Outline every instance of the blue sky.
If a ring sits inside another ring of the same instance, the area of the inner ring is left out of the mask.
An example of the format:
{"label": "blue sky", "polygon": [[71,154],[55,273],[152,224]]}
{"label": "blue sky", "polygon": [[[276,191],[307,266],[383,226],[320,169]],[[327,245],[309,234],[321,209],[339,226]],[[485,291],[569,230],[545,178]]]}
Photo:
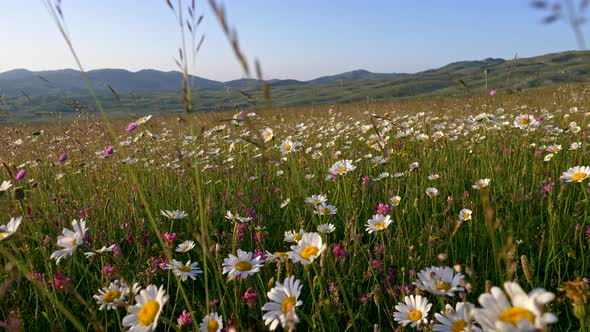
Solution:
{"label": "blue sky", "polygon": [[[481,59],[488,57],[512,58],[517,52],[520,58],[578,48],[574,35],[565,21],[546,26],[540,23],[543,13],[531,8],[528,0],[500,0],[492,1],[470,0],[418,0],[412,1],[390,0],[355,1],[343,0],[233,0],[224,2],[230,24],[236,28],[243,51],[252,64],[256,57],[261,61],[265,78],[291,78],[303,80],[362,68],[376,72],[414,72],[438,67],[454,61]],[[63,11],[72,40],[86,70],[105,68],[176,70],[174,58],[180,45],[180,34],[174,17],[163,0],[62,0]],[[0,29],[2,37],[0,72],[18,68],[37,70],[76,68],[75,63],[42,0],[2,0],[0,4]],[[197,11],[205,16],[200,32],[206,36],[203,47],[191,72],[199,76],[219,80],[241,79],[243,73],[206,0],[197,0]],[[585,36],[590,36],[589,24],[584,27]]]}

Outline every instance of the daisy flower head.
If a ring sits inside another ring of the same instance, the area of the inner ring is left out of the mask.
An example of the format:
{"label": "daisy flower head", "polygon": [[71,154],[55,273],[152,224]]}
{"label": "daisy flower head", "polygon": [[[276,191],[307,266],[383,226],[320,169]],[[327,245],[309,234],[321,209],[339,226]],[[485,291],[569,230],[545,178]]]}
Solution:
{"label": "daisy flower head", "polygon": [[353,165],[352,160],[340,160],[335,163],[330,167],[329,172],[330,174],[335,175],[344,175],[356,169],[356,165]]}
{"label": "daisy flower head", "polygon": [[544,160],[546,162],[550,161],[554,156],[554,154],[552,153],[548,153],[550,154],[545,155]]}
{"label": "daisy flower head", "polygon": [[293,150],[294,145],[292,141],[287,139],[282,142],[280,146],[280,150],[283,155],[285,155],[293,152],[294,148]]}
{"label": "daisy flower head", "polygon": [[4,180],[0,186],[0,192],[4,192],[11,188],[12,186],[12,184],[10,180]]}
{"label": "daisy flower head", "polygon": [[217,314],[218,313],[214,312],[204,317],[200,325],[199,326],[199,331],[202,332],[218,332],[222,331],[223,327],[223,325],[222,316]]}
{"label": "daisy flower head", "polygon": [[517,116],[514,121],[513,123],[515,127],[522,129],[536,128],[539,124],[537,120],[536,120],[534,116],[527,114],[522,114],[518,116]]}
{"label": "daisy flower head", "polygon": [[472,188],[479,190],[480,190],[489,186],[490,180],[490,179],[485,178],[487,179],[480,179],[475,182],[473,186],[472,184]]}
{"label": "daisy flower head", "polygon": [[315,205],[319,205],[328,201],[326,195],[320,194],[318,195],[313,195],[309,197],[307,197],[305,201],[308,203]]}
{"label": "daisy flower head", "polygon": [[145,289],[141,290],[138,295],[135,296],[135,305],[129,307],[128,315],[124,317],[122,322],[123,326],[128,327],[130,332],[147,332],[155,330],[157,326],[158,319],[162,311],[163,306],[170,299],[161,285],[159,289],[154,285],[150,285]]}
{"label": "daisy flower head", "polygon": [[144,124],[152,118],[152,115],[148,115],[143,117],[142,117],[137,120],[136,122],[139,126],[140,125]]}
{"label": "daisy flower head", "polygon": [[464,280],[464,276],[460,273],[455,274],[454,270],[450,267],[433,267],[427,268],[418,273],[418,280],[413,283],[417,287],[422,290],[424,290],[436,295],[445,295],[453,297],[455,292],[460,292],[464,291],[464,287],[460,287],[460,283]]}
{"label": "daisy flower head", "polygon": [[165,210],[161,210],[161,215],[167,218],[174,220],[182,219],[188,216],[188,214],[183,211],[179,210],[171,210],[173,211]]}
{"label": "daisy flower head", "polygon": [[273,130],[272,129],[267,127],[262,132],[262,136],[263,140],[265,143],[271,141],[274,136]]}
{"label": "daisy flower head", "polygon": [[459,218],[461,221],[465,221],[473,219],[472,218],[472,210],[464,208],[459,213]]}
{"label": "daisy flower head", "polygon": [[177,252],[186,253],[193,249],[195,246],[195,245],[194,241],[187,240],[182,243],[178,245],[175,251]]}
{"label": "daisy flower head", "polygon": [[413,162],[409,164],[409,169],[412,170],[417,169],[419,167],[419,163],[417,162]]}
{"label": "daisy flower head", "polygon": [[558,144],[555,144],[548,146],[546,149],[547,152],[554,153],[554,154],[557,153],[562,150],[562,146]]}
{"label": "daisy flower head", "polygon": [[385,230],[392,222],[389,215],[376,214],[371,218],[373,219],[369,219],[366,225],[366,231],[370,234],[379,231]]}
{"label": "daisy flower head", "polygon": [[426,189],[426,193],[428,197],[433,198],[439,195],[439,193],[438,189],[431,187]]}
{"label": "daisy flower head", "polygon": [[337,209],[335,206],[324,203],[321,204],[316,206],[316,210],[314,212],[315,214],[324,215],[334,215],[337,213]]}
{"label": "daisy flower head", "polygon": [[72,222],[73,231],[69,229],[63,228],[62,235],[58,236],[57,245],[64,248],[56,251],[51,254],[51,259],[56,259],[56,264],[58,264],[63,258],[71,256],[76,250],[79,245],[83,244],[85,235],[87,230],[85,226],[86,221],[82,219],[78,221],[74,219]]}
{"label": "daisy flower head", "polygon": [[564,181],[569,183],[574,182],[580,183],[581,182],[590,176],[590,166],[576,166],[572,168],[570,168],[565,172],[562,173],[562,177]]}
{"label": "daisy flower head", "polygon": [[301,229],[298,232],[293,230],[285,232],[284,235],[284,241],[287,242],[296,243],[300,241],[305,233],[305,230]]}
{"label": "daisy flower head", "polygon": [[545,329],[548,324],[556,323],[558,321],[556,314],[544,312],[544,306],[554,300],[555,295],[552,293],[540,288],[535,289],[527,294],[522,289],[519,284],[512,282],[506,282],[504,285],[505,293],[498,287],[492,287],[490,293],[481,294],[478,300],[482,307],[473,310],[473,317],[480,324],[484,331],[535,331]]}
{"label": "daisy flower head", "polygon": [[323,155],[321,151],[317,150],[312,153],[312,159],[316,160],[320,159]]}
{"label": "daisy flower head", "polygon": [[400,302],[395,306],[396,312],[394,312],[394,320],[403,325],[404,327],[408,325],[413,328],[419,327],[429,321],[427,316],[432,306],[432,304],[428,302],[426,298],[419,295],[411,295],[405,297],[405,303]]}
{"label": "daisy flower head", "polygon": [[126,297],[130,291],[126,284],[117,280],[113,281],[115,282],[111,282],[109,286],[99,290],[99,294],[93,296],[93,297],[99,306],[99,310],[104,310],[106,307],[106,310],[116,309],[118,305],[123,303]]}
{"label": "daisy flower head", "polygon": [[323,223],[325,224],[321,224],[317,227],[317,231],[320,233],[327,234],[334,232],[336,228],[335,227],[333,224],[329,223]]}
{"label": "daisy flower head", "polygon": [[22,217],[17,217],[19,218],[11,218],[7,224],[5,225],[0,225],[0,242],[10,236],[17,231],[21,223],[22,219]]}
{"label": "daisy flower head", "polygon": [[264,304],[262,308],[265,312],[263,316],[265,323],[271,331],[274,331],[280,323],[283,328],[285,328],[289,322],[297,323],[299,320],[295,310],[296,307],[300,306],[304,303],[298,299],[301,293],[302,286],[299,280],[295,279],[293,275],[285,279],[283,284],[277,281],[274,286],[267,294],[268,298],[272,301]]}
{"label": "daisy flower head", "polygon": [[297,244],[291,246],[291,251],[288,252],[290,258],[295,262],[300,262],[304,265],[307,265],[313,262],[314,259],[320,256],[322,252],[326,249],[326,244],[324,244],[321,236],[317,233],[313,232],[314,233],[304,233],[302,238]]}
{"label": "daisy flower head", "polygon": [[393,207],[398,206],[401,201],[401,197],[399,196],[394,196],[390,198],[389,201]]}
{"label": "daisy flower head", "polygon": [[255,274],[255,273],[259,272],[261,267],[264,260],[259,256],[253,257],[253,253],[244,251],[238,248],[237,253],[237,257],[229,253],[229,257],[224,259],[223,268],[223,274],[227,273],[229,278],[232,279],[239,276],[240,278],[244,279]]}
{"label": "daisy flower head", "polygon": [[192,280],[196,280],[196,276],[202,273],[202,271],[199,267],[199,263],[195,262],[191,264],[190,259],[185,265],[180,261],[173,259],[172,262],[167,264],[166,269],[169,269],[173,271],[174,275],[180,277],[182,281],[186,281],[189,276]]}
{"label": "daisy flower head", "polygon": [[444,312],[434,314],[437,322],[433,327],[433,331],[438,332],[482,332],[481,328],[473,324],[472,312],[474,308],[474,305],[468,302],[458,302],[455,308],[448,304],[446,304]]}
{"label": "daisy flower head", "polygon": [[109,247],[104,246],[101,248],[94,251],[86,252],[83,254],[87,257],[92,257],[96,255],[97,254],[101,254],[107,252],[112,252],[114,249],[116,245],[115,244],[108,246]]}

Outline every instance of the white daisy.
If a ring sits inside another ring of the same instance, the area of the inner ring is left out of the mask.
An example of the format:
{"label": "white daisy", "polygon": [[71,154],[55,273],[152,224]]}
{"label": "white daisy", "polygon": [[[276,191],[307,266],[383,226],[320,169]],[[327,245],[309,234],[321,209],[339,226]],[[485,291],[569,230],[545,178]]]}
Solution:
{"label": "white daisy", "polygon": [[104,246],[101,248],[94,251],[89,252],[85,252],[84,255],[87,257],[91,257],[96,255],[97,253],[112,252],[116,245],[114,244],[108,247]]}
{"label": "white daisy", "polygon": [[439,195],[439,193],[438,189],[430,187],[426,189],[426,194],[431,198],[433,198]]}
{"label": "white daisy", "polygon": [[431,308],[432,304],[428,303],[427,299],[419,295],[405,296],[405,303],[400,302],[395,306],[396,312],[394,312],[394,320],[403,325],[404,327],[409,325],[413,328],[419,327],[423,324],[427,324],[428,320],[427,315]]}
{"label": "white daisy", "polygon": [[175,220],[182,219],[188,216],[188,214],[183,211],[179,210],[171,210],[173,211],[165,210],[161,210],[161,215],[167,218]]}
{"label": "white daisy", "polygon": [[308,203],[316,205],[319,205],[328,201],[326,195],[320,194],[318,195],[313,195],[309,197],[307,197],[305,201]]}
{"label": "white daisy", "polygon": [[317,227],[317,231],[320,233],[326,234],[331,233],[335,231],[335,227],[333,224],[329,223],[323,223],[325,224],[321,224]]}
{"label": "white daisy", "polygon": [[284,233],[284,240],[285,242],[289,242],[296,243],[300,241],[305,233],[305,230],[301,229],[297,232],[292,230]]}
{"label": "white daisy", "polygon": [[473,304],[466,302],[458,302],[455,309],[450,305],[446,303],[445,310],[439,314],[440,313],[435,313],[435,317],[438,323],[433,325],[433,331],[438,332],[481,332],[481,328],[473,324],[472,312],[475,307]]}
{"label": "white daisy", "polygon": [[284,155],[288,154],[293,152],[294,148],[293,150],[294,145],[292,141],[290,140],[284,140],[281,145],[280,148],[281,153]]}
{"label": "white daisy", "polygon": [[472,218],[472,210],[464,208],[459,213],[459,218],[461,221],[465,221],[473,219]]}
{"label": "white daisy", "polygon": [[199,263],[195,262],[191,264],[190,259],[185,265],[180,261],[173,259],[171,263],[167,264],[166,269],[170,269],[175,275],[181,277],[181,281],[186,281],[189,276],[192,280],[196,280],[196,276],[202,273],[202,271],[199,267]]}
{"label": "white daisy", "polygon": [[162,308],[169,298],[162,286],[158,289],[155,285],[150,285],[145,289],[140,291],[139,293],[135,298],[135,305],[128,308],[129,312],[123,319],[122,323],[124,327],[129,327],[129,332],[149,332],[154,330],[157,326],[158,319],[162,311]]}
{"label": "white daisy", "polygon": [[337,213],[337,208],[332,205],[331,205],[324,203],[320,204],[322,205],[317,205],[316,208],[317,209],[313,212],[316,214],[323,215],[333,215]]}
{"label": "white daisy", "polygon": [[385,230],[392,222],[389,215],[376,214],[371,218],[373,219],[369,219],[366,225],[366,231],[370,234],[374,232]]}
{"label": "white daisy", "polygon": [[69,229],[63,228],[62,235],[58,236],[57,245],[63,248],[52,253],[50,257],[52,259],[56,259],[56,265],[64,258],[73,255],[79,245],[83,244],[85,234],[87,230],[85,226],[86,221],[82,219],[78,222],[75,218],[72,222],[73,231]]}
{"label": "white daisy", "polygon": [[195,245],[194,241],[187,240],[182,243],[178,245],[175,251],[177,252],[186,253],[193,249],[195,246]]}
{"label": "white daisy", "polygon": [[485,179],[480,179],[476,181],[472,188],[479,190],[489,186],[490,180],[491,179],[487,179],[487,178]]}
{"label": "white daisy", "polygon": [[390,198],[389,202],[390,202],[393,207],[398,206],[401,201],[401,197],[399,196],[394,196]]}
{"label": "white daisy", "polygon": [[223,327],[223,325],[222,316],[217,314],[218,313],[214,312],[204,317],[199,327],[200,332],[218,332],[222,331]]}
{"label": "white daisy", "polygon": [[0,192],[4,192],[11,188],[12,186],[12,184],[10,180],[4,180],[0,186]]}
{"label": "white daisy", "polygon": [[538,126],[538,121],[531,115],[527,114],[523,114],[518,116],[517,116],[514,121],[514,126],[521,129],[536,128],[534,127]]}
{"label": "white daisy", "polygon": [[459,286],[464,277],[461,273],[454,274],[454,270],[450,267],[433,267],[427,268],[418,273],[418,280],[412,283],[421,289],[436,295],[441,295],[454,296],[454,292],[460,292],[464,291],[464,288]]}
{"label": "white daisy", "polygon": [[253,257],[253,252],[246,252],[239,249],[237,251],[237,257],[229,253],[229,257],[224,259],[223,268],[223,274],[228,273],[228,276],[231,280],[235,277],[239,276],[244,279],[260,271],[260,269],[264,260],[259,256]]}
{"label": "white daisy", "polygon": [[295,310],[296,307],[300,306],[304,303],[298,299],[301,293],[302,286],[299,280],[296,280],[293,275],[286,278],[283,284],[277,281],[274,286],[267,294],[268,298],[272,301],[264,304],[261,310],[266,311],[263,316],[265,323],[271,331],[274,331],[280,323],[283,328],[285,328],[289,322],[297,323],[299,320]]}
{"label": "white daisy", "polygon": [[324,244],[320,235],[321,234],[315,233],[305,233],[302,238],[297,244],[291,246],[291,251],[288,252],[290,258],[295,262],[300,262],[305,265],[312,263],[315,258],[319,257],[322,252],[326,249],[326,244]]}
{"label": "white daisy", "polygon": [[99,290],[99,294],[93,296],[93,297],[99,306],[99,310],[104,310],[106,307],[106,310],[116,309],[119,304],[123,304],[127,295],[129,294],[130,290],[124,282],[120,282],[118,279],[113,282],[111,282],[109,286]]}
{"label": "white daisy", "polygon": [[273,130],[272,129],[267,127],[262,132],[262,136],[263,140],[265,143],[271,141],[274,136]]}
{"label": "white daisy", "polygon": [[491,292],[480,295],[479,302],[483,308],[473,309],[473,317],[480,324],[484,331],[536,331],[540,329],[545,329],[548,324],[552,324],[557,322],[557,316],[552,313],[548,313],[544,312],[544,306],[554,300],[555,295],[540,288],[535,289],[527,295],[518,284],[514,282],[504,282],[504,288],[508,296],[498,287],[492,287]]}
{"label": "white daisy", "polygon": [[554,154],[552,153],[548,153],[550,154],[545,155],[544,160],[546,162],[550,161],[554,156]]}
{"label": "white daisy", "polygon": [[17,231],[21,223],[22,219],[22,217],[17,217],[19,218],[11,218],[7,224],[5,225],[0,225],[0,241],[4,240],[5,239]]}
{"label": "white daisy", "polygon": [[564,181],[569,183],[574,182],[581,182],[590,176],[590,166],[576,166],[572,168],[570,168],[565,172],[562,173],[562,177]]}
{"label": "white daisy", "polygon": [[330,174],[335,175],[344,175],[356,169],[356,165],[353,165],[352,160],[340,160],[335,163],[330,167],[329,172]]}

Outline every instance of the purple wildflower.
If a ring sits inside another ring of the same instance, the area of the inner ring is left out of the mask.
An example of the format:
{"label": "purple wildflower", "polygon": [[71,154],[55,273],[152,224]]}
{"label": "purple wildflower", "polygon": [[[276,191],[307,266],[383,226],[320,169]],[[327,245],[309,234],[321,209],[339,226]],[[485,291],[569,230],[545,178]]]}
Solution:
{"label": "purple wildflower", "polygon": [[20,180],[24,178],[26,174],[26,170],[23,168],[24,169],[20,169],[16,176],[16,180]]}

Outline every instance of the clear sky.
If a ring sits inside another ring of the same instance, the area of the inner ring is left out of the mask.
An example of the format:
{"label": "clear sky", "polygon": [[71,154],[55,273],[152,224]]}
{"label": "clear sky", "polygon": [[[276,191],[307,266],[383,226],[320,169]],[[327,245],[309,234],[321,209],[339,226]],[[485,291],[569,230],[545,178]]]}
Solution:
{"label": "clear sky", "polygon": [[[251,63],[256,58],[260,58],[265,78],[291,78],[305,80],[362,68],[375,72],[414,72],[439,67],[453,61],[483,59],[489,57],[512,58],[517,52],[520,58],[578,48],[574,34],[564,21],[545,26],[540,22],[545,13],[531,8],[528,0],[405,0],[224,0],[230,24],[237,29],[242,49]],[[180,45],[180,34],[174,16],[163,0],[62,0],[63,13],[75,47],[86,70],[105,68],[176,70],[174,58]],[[18,68],[37,70],[76,68],[75,63],[42,0],[0,0],[0,72]],[[197,11],[205,16],[199,32],[207,37],[190,73],[210,79],[227,80],[240,78],[244,75],[206,0],[197,0]],[[590,32],[588,23],[583,29],[588,39]]]}

